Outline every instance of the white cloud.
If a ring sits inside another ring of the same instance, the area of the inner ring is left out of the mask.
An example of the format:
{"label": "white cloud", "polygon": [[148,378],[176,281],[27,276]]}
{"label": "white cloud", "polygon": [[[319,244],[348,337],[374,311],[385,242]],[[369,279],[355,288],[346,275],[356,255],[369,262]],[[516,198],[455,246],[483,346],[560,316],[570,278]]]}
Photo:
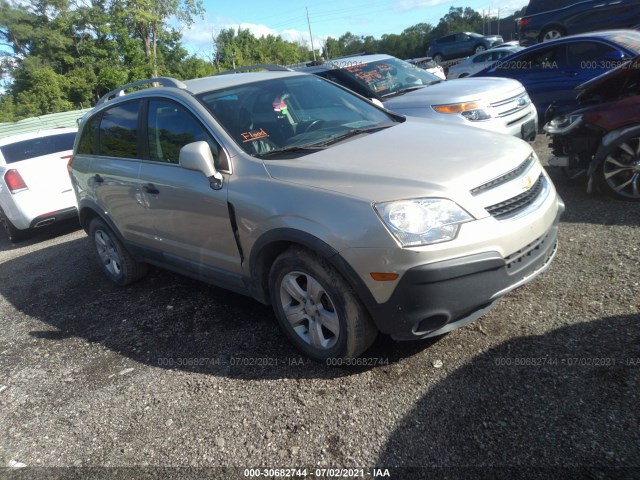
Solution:
{"label": "white cloud", "polygon": [[[234,23],[218,19],[212,22],[206,18],[205,20],[194,23],[191,28],[182,30],[183,44],[188,51],[199,56],[204,56],[213,53],[213,39],[221,30],[231,28],[238,31],[238,29],[247,30],[252,34],[258,38],[270,35],[283,37],[282,38],[287,41],[304,44],[310,48],[309,33],[295,29],[288,29],[279,31],[262,24],[242,23]],[[320,48],[324,43],[326,37],[313,36],[313,44],[316,50]]]}
{"label": "white cloud", "polygon": [[402,11],[411,10],[419,8],[432,7],[445,4],[451,3],[451,0],[401,0],[395,3],[394,9]]}

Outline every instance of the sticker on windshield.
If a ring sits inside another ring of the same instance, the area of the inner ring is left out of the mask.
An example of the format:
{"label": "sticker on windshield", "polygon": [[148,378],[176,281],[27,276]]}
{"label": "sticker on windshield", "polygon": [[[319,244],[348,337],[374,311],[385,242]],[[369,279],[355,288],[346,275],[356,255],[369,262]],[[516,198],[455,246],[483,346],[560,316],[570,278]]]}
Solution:
{"label": "sticker on windshield", "polygon": [[241,135],[243,139],[243,143],[249,142],[261,139],[268,138],[269,138],[269,134],[262,128],[261,128],[257,131],[250,131],[241,133]]}

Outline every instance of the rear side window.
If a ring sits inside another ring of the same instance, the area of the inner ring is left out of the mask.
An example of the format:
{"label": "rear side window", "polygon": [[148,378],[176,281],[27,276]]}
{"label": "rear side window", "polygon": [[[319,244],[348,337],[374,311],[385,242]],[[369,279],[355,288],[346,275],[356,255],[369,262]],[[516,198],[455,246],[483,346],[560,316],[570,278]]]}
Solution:
{"label": "rear side window", "polygon": [[97,137],[100,115],[97,115],[88,120],[83,129],[78,143],[77,154],[98,154],[97,143]]}
{"label": "rear side window", "polygon": [[107,110],[103,114],[99,129],[99,139],[100,147],[98,152],[100,155],[125,158],[140,158],[141,156],[138,148],[137,137],[138,116],[140,101],[134,101],[121,104]]}
{"label": "rear side window", "polygon": [[72,150],[76,134],[77,133],[73,132],[25,140],[2,146],[0,150],[7,164],[17,162],[28,159],[65,151]]}

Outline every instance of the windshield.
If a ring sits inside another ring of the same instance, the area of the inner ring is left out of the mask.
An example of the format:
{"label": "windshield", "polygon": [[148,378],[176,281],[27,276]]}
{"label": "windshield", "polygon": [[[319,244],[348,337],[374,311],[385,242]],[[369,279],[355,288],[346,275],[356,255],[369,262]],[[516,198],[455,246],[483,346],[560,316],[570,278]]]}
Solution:
{"label": "windshield", "polygon": [[288,154],[302,155],[315,151],[314,146],[327,147],[333,139],[347,137],[346,133],[396,124],[400,118],[388,114],[362,99],[318,77],[310,75],[299,75],[248,83],[200,94],[198,97],[219,123],[246,153],[253,155],[273,154],[276,150]]}
{"label": "windshield", "polygon": [[348,75],[376,96],[382,97],[389,96],[400,93],[408,89],[417,88],[441,81],[438,77],[426,71],[407,62],[394,58],[390,58],[367,63],[361,63],[341,69],[340,72],[345,75]]}
{"label": "windshield", "polygon": [[0,151],[6,163],[9,164],[28,159],[72,150],[76,134],[75,132],[71,132],[40,137],[11,143],[0,147]]}

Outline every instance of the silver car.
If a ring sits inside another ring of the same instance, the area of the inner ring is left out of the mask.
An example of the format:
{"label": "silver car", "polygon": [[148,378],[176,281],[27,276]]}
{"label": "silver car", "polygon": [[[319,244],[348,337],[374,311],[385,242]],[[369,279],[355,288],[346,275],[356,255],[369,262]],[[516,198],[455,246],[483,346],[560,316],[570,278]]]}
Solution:
{"label": "silver car", "polygon": [[524,49],[524,47],[515,46],[503,47],[499,47],[490,49],[466,58],[455,64],[449,67],[447,74],[447,79],[465,78],[499,61],[520,50]]}
{"label": "silver car", "polygon": [[78,202],[81,223],[88,234],[100,266],[111,280],[123,286],[142,278],[149,263],[241,293],[272,306],[285,335],[305,354],[318,361],[356,357],[366,350],[379,332],[401,339],[417,339],[442,334],[478,318],[508,292],[528,282],[549,267],[556,251],[558,218],[564,206],[529,144],[515,138],[460,126],[398,116],[320,78],[295,72],[253,72],[183,81],[161,78],[131,84],[108,94],[81,123],[70,171]]}
{"label": "silver car", "polygon": [[442,122],[469,126],[500,133],[504,133],[528,140],[534,140],[538,129],[537,112],[522,84],[517,81],[495,78],[471,78],[453,82],[445,81],[417,67],[389,55],[377,54],[353,56],[330,60],[322,64],[302,67],[298,70],[326,78],[382,105],[389,110],[405,115],[428,118]]}

